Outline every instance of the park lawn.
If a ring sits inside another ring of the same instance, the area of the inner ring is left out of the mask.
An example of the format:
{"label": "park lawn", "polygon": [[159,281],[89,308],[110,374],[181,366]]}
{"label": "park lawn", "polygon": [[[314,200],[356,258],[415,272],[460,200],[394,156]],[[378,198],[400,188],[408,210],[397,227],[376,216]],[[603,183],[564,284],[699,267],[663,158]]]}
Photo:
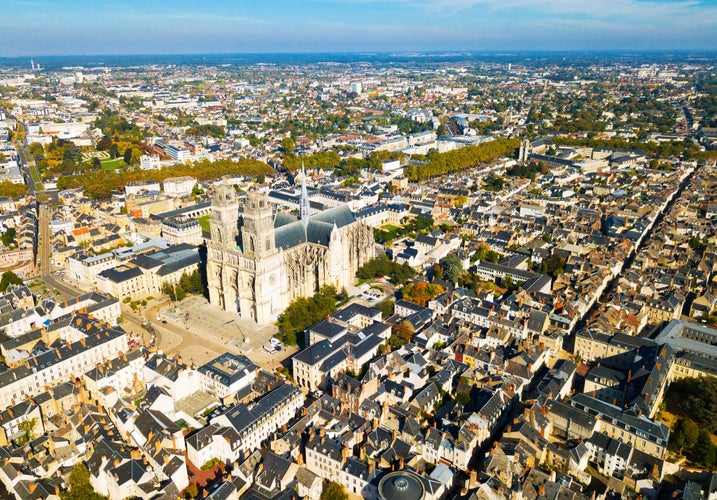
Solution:
{"label": "park lawn", "polygon": [[206,216],[202,216],[197,219],[200,224],[202,231],[209,232],[210,230],[210,221],[211,215],[204,215]]}
{"label": "park lawn", "polygon": [[117,158],[115,159],[101,160],[100,164],[102,169],[109,170],[125,167],[126,165],[123,158]]}
{"label": "park lawn", "polygon": [[397,232],[400,228],[396,226],[389,224],[387,224],[383,226],[380,228],[386,231]]}

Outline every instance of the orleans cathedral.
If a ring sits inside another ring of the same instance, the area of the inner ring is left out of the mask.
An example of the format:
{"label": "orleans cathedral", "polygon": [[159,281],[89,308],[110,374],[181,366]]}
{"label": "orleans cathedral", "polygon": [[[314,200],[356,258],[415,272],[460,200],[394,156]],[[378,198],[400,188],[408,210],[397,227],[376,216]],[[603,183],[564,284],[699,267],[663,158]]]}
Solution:
{"label": "orleans cathedral", "polygon": [[313,215],[309,214],[309,203],[304,175],[302,181],[299,218],[286,213],[273,210],[267,195],[254,191],[249,193],[241,208],[233,186],[218,186],[213,196],[210,224],[211,239],[207,246],[207,275],[210,303],[262,324],[275,321],[295,298],[312,296],[323,285],[334,285],[338,290],[354,282],[357,270],[375,255],[375,245],[371,228],[356,220],[346,205],[335,207]]}

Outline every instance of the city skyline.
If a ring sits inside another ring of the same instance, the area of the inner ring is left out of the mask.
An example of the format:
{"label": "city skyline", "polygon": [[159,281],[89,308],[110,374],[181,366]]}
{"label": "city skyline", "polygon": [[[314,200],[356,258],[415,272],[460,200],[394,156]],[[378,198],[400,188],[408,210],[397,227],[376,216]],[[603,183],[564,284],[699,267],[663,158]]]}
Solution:
{"label": "city skyline", "polygon": [[159,1],[148,6],[135,1],[98,5],[92,2],[6,0],[0,27],[0,56],[152,54],[373,51],[487,50],[709,50],[717,48],[717,2],[693,0],[618,0],[607,7],[586,0],[537,2],[532,0],[435,0],[391,0],[380,2],[373,0],[308,1],[280,0],[275,2],[238,5],[212,0],[199,5],[185,0],[171,3]]}

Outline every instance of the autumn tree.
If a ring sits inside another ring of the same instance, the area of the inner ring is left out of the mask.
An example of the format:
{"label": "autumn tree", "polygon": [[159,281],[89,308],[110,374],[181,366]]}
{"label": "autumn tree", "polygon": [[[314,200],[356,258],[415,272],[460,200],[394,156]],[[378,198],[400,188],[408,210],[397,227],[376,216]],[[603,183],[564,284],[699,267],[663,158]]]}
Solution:
{"label": "autumn tree", "polygon": [[442,280],[444,279],[444,271],[443,267],[439,264],[434,264],[433,269],[433,275],[435,279]]}
{"label": "autumn tree", "polygon": [[388,344],[394,349],[410,342],[415,332],[413,325],[409,321],[405,320],[392,327],[392,333],[388,340]]}
{"label": "autumn tree", "polygon": [[16,198],[20,196],[24,196],[27,192],[27,186],[24,184],[16,184],[10,181],[2,181],[0,184],[0,196],[4,196],[10,198]]}
{"label": "autumn tree", "polygon": [[336,482],[330,481],[324,488],[320,497],[320,500],[348,500],[349,498],[348,494],[345,487],[341,484]]}
{"label": "autumn tree", "polygon": [[292,154],[295,148],[295,143],[291,136],[290,135],[285,137],[284,137],[281,142],[281,146],[285,154]]}
{"label": "autumn tree", "polygon": [[404,299],[425,307],[429,301],[444,292],[443,287],[437,284],[430,284],[424,281],[419,281],[415,283],[410,283],[402,289],[402,297]]}

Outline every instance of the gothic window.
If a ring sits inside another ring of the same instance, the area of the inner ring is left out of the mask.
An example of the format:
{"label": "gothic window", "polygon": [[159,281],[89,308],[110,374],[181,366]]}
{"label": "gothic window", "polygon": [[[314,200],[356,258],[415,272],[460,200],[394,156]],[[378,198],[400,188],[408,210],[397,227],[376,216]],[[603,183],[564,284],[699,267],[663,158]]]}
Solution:
{"label": "gothic window", "polygon": [[268,251],[270,250],[270,241],[271,240],[267,239],[265,245],[265,250]]}

